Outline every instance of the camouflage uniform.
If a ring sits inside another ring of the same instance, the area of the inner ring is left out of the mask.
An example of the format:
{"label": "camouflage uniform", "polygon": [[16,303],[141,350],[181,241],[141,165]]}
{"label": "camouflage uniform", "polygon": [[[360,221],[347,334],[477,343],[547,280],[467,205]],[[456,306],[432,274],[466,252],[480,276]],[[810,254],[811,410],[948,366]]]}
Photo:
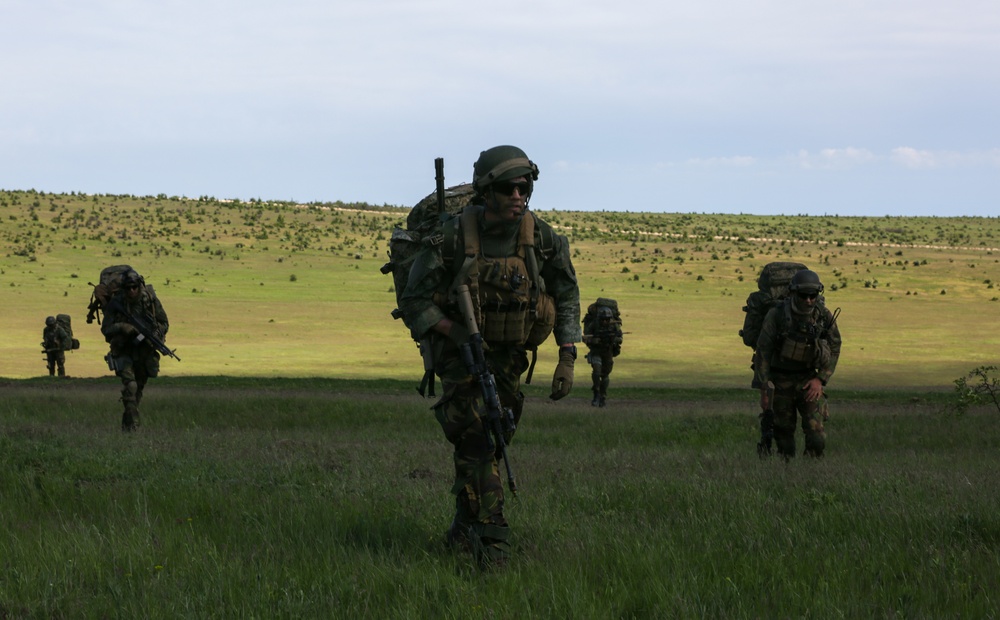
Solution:
{"label": "camouflage uniform", "polygon": [[592,388],[593,396],[592,405],[602,407],[606,406],[607,394],[614,365],[614,358],[621,354],[622,332],[620,323],[614,321],[612,309],[605,307],[599,307],[596,312],[597,316],[592,321],[585,320],[583,341],[588,345],[587,361],[592,366]]}
{"label": "camouflage uniform", "polygon": [[58,368],[58,376],[65,377],[65,351],[71,348],[71,338],[67,332],[53,320],[52,324],[45,327],[43,331],[43,338],[42,345],[45,350],[49,375],[54,376]]}
{"label": "camouflage uniform", "polygon": [[[769,380],[773,383],[774,438],[778,452],[787,459],[795,456],[796,448],[794,435],[797,414],[801,416],[801,424],[805,438],[805,454],[821,458],[825,447],[824,421],[829,417],[825,391],[817,401],[809,402],[804,395],[805,384],[817,377],[824,387],[835,371],[841,348],[841,335],[831,312],[820,302],[804,314],[798,309],[793,295],[785,299],[782,304],[770,310],[765,318],[757,345],[759,365],[757,379],[765,386]],[[797,349],[806,353],[793,353]]]}
{"label": "camouflage uniform", "polygon": [[[127,321],[124,315],[118,312],[110,304],[105,309],[104,320],[101,330],[110,346],[110,351],[106,359],[122,382],[121,398],[124,408],[122,419],[122,431],[133,431],[139,422],[139,405],[142,399],[144,386],[149,378],[158,376],[160,355],[147,341],[137,342],[135,329]],[[115,293],[113,299],[120,303],[133,316],[141,317],[157,334],[163,340],[169,328],[168,318],[159,299],[144,284],[140,284],[139,296],[133,300],[128,297],[127,282],[129,273],[123,277],[123,288]],[[135,274],[136,280],[142,280]]]}
{"label": "camouflage uniform", "polygon": [[[445,223],[445,243],[425,245],[416,258],[401,300],[401,310],[416,340],[432,335],[436,374],[441,378],[444,394],[432,408],[446,438],[454,445],[455,478],[452,491],[456,496],[456,514],[449,532],[449,542],[470,547],[481,558],[503,560],[509,553],[509,527],[504,515],[504,491],[498,471],[497,455],[489,447],[489,442],[482,420],[485,415],[480,388],[463,364],[457,342],[432,330],[445,317],[461,325],[462,317],[457,306],[443,299],[442,292],[447,290],[462,267],[463,247],[460,217]],[[549,225],[535,217],[535,252],[545,292],[554,299],[555,311],[554,336],[559,345],[572,344],[580,340],[580,307],[579,292],[566,238],[553,233]],[[521,419],[524,397],[520,389],[520,376],[529,368],[526,347],[521,343],[489,341],[488,330],[480,326],[485,340],[488,365],[493,372],[501,405],[514,411],[515,424]],[[477,219],[482,255],[503,261],[517,253],[520,222],[487,224],[481,212]],[[455,246],[449,255],[457,257],[449,263],[442,248],[453,238]],[[546,233],[553,242],[553,247],[545,250],[538,241]],[[480,270],[478,278],[480,287],[488,274]],[[534,217],[529,210],[522,218]],[[454,227],[453,235],[448,234],[448,227]]]}

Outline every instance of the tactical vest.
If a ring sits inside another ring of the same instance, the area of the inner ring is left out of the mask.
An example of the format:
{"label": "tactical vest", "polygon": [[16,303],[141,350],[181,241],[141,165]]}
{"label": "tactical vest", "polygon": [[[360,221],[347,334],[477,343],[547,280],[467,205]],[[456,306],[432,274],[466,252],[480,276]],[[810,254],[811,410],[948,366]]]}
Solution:
{"label": "tactical vest", "polygon": [[802,371],[815,369],[827,363],[829,358],[829,343],[824,339],[827,331],[825,306],[817,305],[810,314],[813,320],[805,317],[797,318],[793,313],[791,307],[792,300],[789,298],[784,301],[782,309],[783,326],[779,336],[780,344],[776,349],[776,354],[771,366],[783,370]]}
{"label": "tactical vest", "polygon": [[[144,285],[139,296],[134,302],[130,303],[124,289],[115,294],[118,300],[128,312],[144,320],[153,330],[158,335],[163,335],[156,314],[156,308],[155,301],[156,295],[152,285]],[[125,318],[118,314],[116,322],[124,322]]]}
{"label": "tactical vest", "polygon": [[[453,307],[457,287],[463,284],[469,286],[478,326],[484,340],[488,343],[522,345],[529,349],[535,349],[548,338],[553,329],[556,315],[554,300],[546,293],[538,262],[538,253],[545,257],[553,247],[552,231],[546,227],[538,227],[540,247],[536,247],[536,235],[535,216],[529,211],[522,217],[518,231],[515,251],[505,256],[488,256],[484,254],[479,234],[479,219],[484,207],[472,204],[463,210],[459,218],[445,225],[443,231],[442,254],[446,265],[451,265],[455,275],[445,291],[439,291],[434,300],[441,307]],[[454,255],[458,247],[457,238],[460,233],[464,247],[464,258],[459,267]]]}

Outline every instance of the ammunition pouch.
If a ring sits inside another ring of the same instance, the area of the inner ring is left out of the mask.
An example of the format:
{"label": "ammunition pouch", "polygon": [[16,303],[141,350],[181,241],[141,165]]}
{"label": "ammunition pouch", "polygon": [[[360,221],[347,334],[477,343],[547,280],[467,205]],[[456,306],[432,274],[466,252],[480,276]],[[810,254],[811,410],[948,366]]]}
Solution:
{"label": "ammunition pouch", "polygon": [[527,339],[524,346],[529,349],[535,349],[547,339],[551,333],[554,327],[556,318],[556,311],[554,299],[546,293],[539,293],[535,311],[529,314],[529,324],[527,325],[528,333]]}
{"label": "ammunition pouch", "polygon": [[779,353],[779,358],[782,365],[789,366],[807,367],[811,368],[814,367],[816,355],[815,339],[803,333],[789,333],[783,340]]}

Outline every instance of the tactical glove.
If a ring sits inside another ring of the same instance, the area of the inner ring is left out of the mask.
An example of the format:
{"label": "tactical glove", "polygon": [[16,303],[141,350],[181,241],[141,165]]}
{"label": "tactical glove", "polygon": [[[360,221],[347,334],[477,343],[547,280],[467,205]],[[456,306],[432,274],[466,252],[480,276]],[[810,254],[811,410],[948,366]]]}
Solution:
{"label": "tactical glove", "polygon": [[124,336],[128,337],[133,336],[137,334],[137,330],[134,326],[129,323],[120,323],[118,329],[118,333]]}
{"label": "tactical glove", "polygon": [[560,347],[559,360],[553,377],[551,399],[558,400],[568,395],[573,385],[574,371],[574,363],[577,356],[577,351],[575,345],[568,347]]}

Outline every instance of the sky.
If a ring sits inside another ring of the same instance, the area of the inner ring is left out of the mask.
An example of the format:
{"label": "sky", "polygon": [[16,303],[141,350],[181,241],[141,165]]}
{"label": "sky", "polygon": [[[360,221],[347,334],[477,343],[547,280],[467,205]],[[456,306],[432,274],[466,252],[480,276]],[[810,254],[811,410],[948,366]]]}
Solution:
{"label": "sky", "polygon": [[44,191],[410,205],[434,190],[434,158],[444,157],[447,186],[471,180],[472,165],[482,150],[501,144],[519,145],[541,169],[531,205],[539,209],[809,215],[1000,215],[1000,2],[991,0],[510,0],[503,3],[439,0],[0,0],[0,188]]}

